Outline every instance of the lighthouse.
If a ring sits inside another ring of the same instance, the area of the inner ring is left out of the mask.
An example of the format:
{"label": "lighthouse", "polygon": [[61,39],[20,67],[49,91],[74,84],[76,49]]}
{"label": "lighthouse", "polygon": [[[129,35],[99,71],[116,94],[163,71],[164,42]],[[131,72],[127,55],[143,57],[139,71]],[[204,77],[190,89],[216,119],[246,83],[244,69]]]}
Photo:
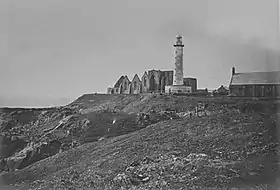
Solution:
{"label": "lighthouse", "polygon": [[175,57],[174,64],[175,66],[173,80],[173,85],[182,85],[184,84],[183,80],[184,76],[183,71],[183,49],[184,45],[182,41],[182,36],[178,35],[177,37],[176,35],[176,43],[173,45],[175,50],[175,54],[174,59]]}
{"label": "lighthouse", "polygon": [[174,67],[173,78],[173,84],[171,85],[165,86],[165,91],[166,93],[181,94],[190,94],[192,89],[191,86],[185,85],[184,82],[183,63],[183,51],[184,45],[182,41],[182,36],[178,35],[177,37],[176,35],[176,41],[174,45],[173,44],[175,54],[173,63],[175,68]]}

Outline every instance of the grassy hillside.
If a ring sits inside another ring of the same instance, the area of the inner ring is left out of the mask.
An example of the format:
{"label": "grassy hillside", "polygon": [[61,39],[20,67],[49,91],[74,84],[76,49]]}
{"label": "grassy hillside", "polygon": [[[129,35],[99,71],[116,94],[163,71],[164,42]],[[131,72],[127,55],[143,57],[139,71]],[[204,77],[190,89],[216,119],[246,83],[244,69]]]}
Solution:
{"label": "grassy hillside", "polygon": [[[272,185],[277,186],[278,168],[279,162],[278,136],[279,132],[277,120],[280,114],[275,111],[275,105],[271,103],[252,102],[246,106],[244,102],[215,98],[203,98],[181,97],[162,95],[84,95],[65,107],[45,112],[43,118],[41,109],[38,117],[42,120],[41,124],[36,126],[38,140],[44,135],[43,129],[52,128],[64,118],[70,118],[62,127],[54,130],[48,138],[59,140],[63,143],[67,139],[80,141],[78,145],[34,163],[17,171],[2,172],[1,177],[4,188],[37,189],[156,189],[199,189],[206,187],[224,188],[235,187],[257,189],[273,189]],[[174,110],[174,113],[193,111],[198,102],[204,102],[208,104],[208,115],[199,117],[195,116],[180,118],[171,116],[163,111],[168,110]],[[145,122],[139,119],[139,112],[146,112],[149,116],[149,122]],[[74,128],[79,130],[68,136],[59,135]],[[82,121],[89,121],[85,126]],[[6,113],[3,117],[11,116]]]}

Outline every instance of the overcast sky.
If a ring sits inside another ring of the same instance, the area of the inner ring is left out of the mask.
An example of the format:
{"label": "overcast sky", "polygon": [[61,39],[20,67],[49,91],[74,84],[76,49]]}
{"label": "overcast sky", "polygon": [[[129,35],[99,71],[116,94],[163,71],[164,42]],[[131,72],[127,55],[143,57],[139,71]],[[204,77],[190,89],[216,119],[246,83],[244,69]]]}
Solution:
{"label": "overcast sky", "polygon": [[279,35],[277,29],[277,0],[136,0],[15,0],[0,0],[0,106],[46,106],[54,104],[65,104],[86,93],[105,92],[107,87],[111,85],[123,74],[127,74],[131,79],[135,73],[142,75],[145,70],[154,69],[173,70],[173,45],[176,34],[181,34],[185,43],[184,54],[184,75],[198,78],[198,88],[217,88],[222,84],[228,86],[232,67],[236,67],[237,72],[251,72],[256,71],[279,70],[279,46]]}

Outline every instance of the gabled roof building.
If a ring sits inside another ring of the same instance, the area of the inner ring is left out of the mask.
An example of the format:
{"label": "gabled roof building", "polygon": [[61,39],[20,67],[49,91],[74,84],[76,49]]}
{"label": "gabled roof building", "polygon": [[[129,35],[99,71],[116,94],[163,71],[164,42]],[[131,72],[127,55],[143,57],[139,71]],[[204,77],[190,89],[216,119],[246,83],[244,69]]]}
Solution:
{"label": "gabled roof building", "polygon": [[122,75],[117,81],[114,86],[115,87],[111,87],[107,88],[107,93],[110,94],[129,94],[130,92],[130,88],[129,90],[130,84],[131,83],[129,79],[126,75],[124,76]]}
{"label": "gabled roof building", "polygon": [[140,79],[137,74],[135,74],[131,82],[131,88],[130,86],[131,94],[140,94],[142,89],[142,83]]}
{"label": "gabled roof building", "polygon": [[279,97],[280,83],[280,71],[257,72],[243,73],[237,73],[235,72],[235,68],[233,66],[232,70],[232,74],[229,87],[230,95],[230,96],[247,97],[261,97],[270,98]]}

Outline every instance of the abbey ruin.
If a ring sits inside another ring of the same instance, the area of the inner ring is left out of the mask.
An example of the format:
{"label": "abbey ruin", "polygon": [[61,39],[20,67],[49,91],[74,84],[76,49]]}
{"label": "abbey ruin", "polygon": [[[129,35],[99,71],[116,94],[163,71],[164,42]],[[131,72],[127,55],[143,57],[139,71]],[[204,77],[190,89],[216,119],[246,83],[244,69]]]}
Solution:
{"label": "abbey ruin", "polygon": [[176,43],[173,45],[175,50],[174,63],[174,69],[166,71],[157,70],[153,70],[145,71],[140,79],[136,73],[131,81],[130,81],[126,74],[119,78],[113,87],[109,87],[107,90],[107,94],[128,94],[151,93],[189,93],[196,92],[197,88],[197,79],[188,77],[184,79],[183,66],[183,49],[184,45],[182,41],[182,38],[179,34],[176,38]]}

